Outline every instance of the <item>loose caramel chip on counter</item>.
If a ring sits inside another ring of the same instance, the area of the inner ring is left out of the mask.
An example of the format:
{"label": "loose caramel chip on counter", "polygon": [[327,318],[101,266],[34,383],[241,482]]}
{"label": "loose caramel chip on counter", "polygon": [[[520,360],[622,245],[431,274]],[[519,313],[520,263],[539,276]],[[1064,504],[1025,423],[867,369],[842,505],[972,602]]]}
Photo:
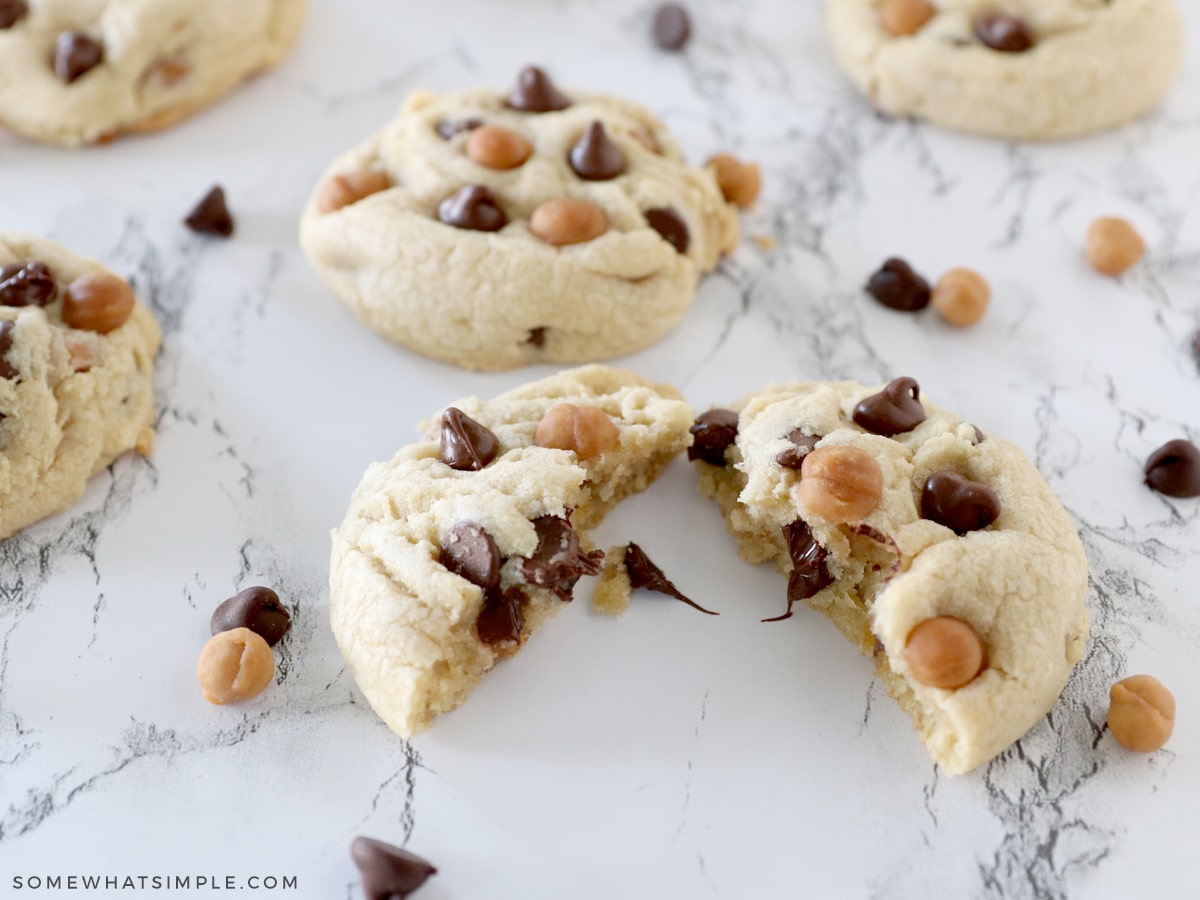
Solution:
{"label": "loose caramel chip on counter", "polygon": [[760,168],[757,163],[744,163],[729,153],[720,153],[710,158],[705,166],[713,170],[720,190],[727,201],[745,209],[753,207],[759,196],[762,184]]}
{"label": "loose caramel chip on counter", "polygon": [[1107,724],[1115,740],[1129,750],[1146,753],[1153,752],[1163,747],[1172,734],[1175,716],[1175,701],[1172,693],[1151,675],[1135,675],[1117,682],[1110,690],[1110,707]]}
{"label": "loose caramel chip on counter", "polygon": [[939,314],[950,324],[961,327],[973,326],[982,319],[990,303],[992,292],[989,283],[978,273],[966,268],[957,268],[945,273],[939,280],[932,291],[932,304]]}
{"label": "loose caramel chip on counter", "polygon": [[132,314],[136,301],[135,295],[127,282],[115,275],[103,271],[79,276],[68,287],[63,302],[62,317],[68,327],[106,334],[124,325]]}
{"label": "loose caramel chip on counter", "polygon": [[1101,217],[1094,221],[1088,231],[1086,252],[1090,263],[1095,270],[1108,276],[1119,276],[1141,260],[1146,251],[1145,242],[1133,225],[1119,217]]}
{"label": "loose caramel chip on counter", "polygon": [[275,662],[271,648],[263,638],[248,628],[241,627],[219,633],[210,638],[202,650],[197,664],[197,676],[206,700],[216,706],[247,700],[260,695],[274,678]]}

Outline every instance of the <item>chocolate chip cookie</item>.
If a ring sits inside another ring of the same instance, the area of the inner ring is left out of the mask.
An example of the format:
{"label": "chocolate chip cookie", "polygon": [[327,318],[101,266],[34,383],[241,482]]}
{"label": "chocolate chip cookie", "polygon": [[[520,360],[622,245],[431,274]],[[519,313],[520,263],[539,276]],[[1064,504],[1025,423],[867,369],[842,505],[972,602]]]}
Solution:
{"label": "chocolate chip cookie", "polygon": [[734,205],[726,201],[712,171],[689,167],[663,124],[638,104],[610,96],[558,89],[540,69],[524,69],[510,92],[481,89],[443,95],[420,91],[409,96],[397,120],[367,142],[336,160],[316,187],[301,220],[301,241],[307,256],[329,288],[375,331],[421,353],[471,369],[501,370],[539,362],[587,362],[628,353],[656,342],[680,320],[693,300],[698,278],[735,246],[739,232]]}
{"label": "chocolate chip cookie", "polygon": [[852,383],[797,383],[771,388],[726,410],[710,410],[696,421],[689,456],[696,462],[702,492],[717,501],[744,558],[753,563],[772,561],[788,579],[786,619],[799,600],[826,614],[863,653],[874,655],[885,688],[912,717],[931,756],[951,775],[982,765],[1026,733],[1054,705],[1083,650],[1089,632],[1086,614],[1087,567],[1082,545],[1070,519],[1032,463],[1015,447],[930,404],[912,378],[900,378],[876,390]]}
{"label": "chocolate chip cookie", "polygon": [[600,573],[604,552],[590,549],[584,532],[625,496],[646,488],[687,444],[693,412],[674,389],[653,384],[623,370],[590,365],[537,381],[486,402],[470,398],[440,412],[421,441],[403,448],[391,461],[370,466],[354,495],[344,522],[334,533],[330,580],[332,629],[351,673],[372,707],[397,734],[407,737],[428,727],[436,715],[456,708],[496,663],[516,653],[535,630],[569,601],[579,577]]}

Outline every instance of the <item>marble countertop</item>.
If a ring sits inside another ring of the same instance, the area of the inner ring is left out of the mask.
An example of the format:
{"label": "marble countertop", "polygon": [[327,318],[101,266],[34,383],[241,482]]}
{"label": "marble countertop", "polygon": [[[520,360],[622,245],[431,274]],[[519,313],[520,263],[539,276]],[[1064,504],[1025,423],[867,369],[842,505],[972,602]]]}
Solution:
{"label": "marble countertop", "polygon": [[[1192,891],[1200,753],[1195,647],[1200,643],[1200,501],[1170,501],[1141,486],[1142,461],[1168,438],[1200,439],[1200,374],[1189,343],[1200,322],[1200,62],[1194,53],[1163,111],[1113,134],[1064,144],[1024,145],[981,140],[875,116],[835,70],[815,1],[695,0],[693,42],[681,56],[659,52],[648,39],[651,2],[319,1],[295,55],[218,106],[169,132],[73,153],[0,136],[0,226],[44,234],[126,273],[155,310],[166,335],[156,382],[159,440],[151,461],[129,455],[95,478],[78,506],[0,544],[0,896],[60,895],[14,888],[14,879],[50,875],[295,876],[298,889],[265,894],[321,899],[360,896],[347,845],[359,833],[406,845],[441,868],[420,898],[788,897],[1181,897]],[[934,401],[1019,444],[1035,459],[1078,525],[1090,558],[1093,641],[1058,706],[1017,745],[978,772],[951,779],[938,772],[862,657],[810,609],[781,624],[758,621],[783,610],[784,583],[774,571],[744,565],[682,460],[650,492],[621,506],[594,535],[599,547],[634,539],[717,619],[647,594],[615,621],[590,610],[590,588],[455,712],[409,744],[392,735],[367,707],[344,669],[327,623],[328,538],[365,466],[413,439],[417,421],[464,394],[492,395],[550,370],[476,375],[422,359],[371,335],[320,286],[294,240],[300,205],[329,159],[388,121],[409,89],[504,85],[528,61],[543,63],[560,83],[632,95],[662,114],[696,162],[727,149],[763,164],[766,192],[744,231],[778,241],[770,251],[749,240],[703,284],[691,314],[665,341],[621,364],[680,386],[697,407],[726,403],[773,380],[916,377]],[[193,675],[213,607],[239,588],[272,584],[296,613],[274,685],[255,702],[221,709],[203,702]],[[970,331],[881,309],[860,291],[866,276],[892,254],[933,275],[963,264],[987,274],[996,291],[988,317]],[[1153,673],[1176,692],[1180,717],[1168,748],[1151,756],[1123,752],[1104,729],[1109,684],[1137,671]],[[1088,222],[1105,213],[1131,218],[1151,245],[1147,262],[1119,281],[1092,273],[1080,252]],[[226,186],[239,230],[229,243],[194,236],[178,220],[213,182]],[[1200,34],[1200,6],[1185,2],[1191,35]]]}

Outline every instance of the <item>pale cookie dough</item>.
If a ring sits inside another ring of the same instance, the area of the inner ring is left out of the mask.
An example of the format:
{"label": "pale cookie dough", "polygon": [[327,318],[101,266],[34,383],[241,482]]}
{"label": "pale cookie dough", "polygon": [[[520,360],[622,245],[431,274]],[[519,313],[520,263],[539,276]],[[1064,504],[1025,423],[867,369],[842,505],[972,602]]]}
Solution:
{"label": "pale cookie dough", "polygon": [[[572,91],[565,109],[540,113],[508,107],[504,91],[477,89],[453,94],[412,93],[392,125],[332,163],[303,212],[299,236],[307,257],[331,291],[376,332],[423,354],[471,369],[502,370],[534,363],[580,363],[623,355],[653,344],[677,324],[692,302],[699,277],[735,246],[740,233],[734,205],[725,201],[712,171],[689,167],[663,124],[643,107],[616,97]],[[439,220],[439,209],[450,196],[472,185],[489,190],[508,222],[494,232],[455,227]],[[554,245],[530,229],[538,206],[563,198],[589,203],[590,218],[574,222],[591,227],[576,244]],[[623,171],[602,181],[578,176],[568,158],[574,144],[597,121],[625,163]],[[490,168],[468,156],[468,143],[481,125],[514,132],[529,157],[507,169]],[[665,209],[686,229],[682,252],[649,223]],[[347,178],[352,186],[331,204],[330,185]]]}
{"label": "pale cookie dough", "polygon": [[[251,75],[278,63],[294,43],[304,19],[306,0],[0,0],[0,24],[16,15],[16,20],[0,30],[0,123],[37,140],[72,145],[103,143],[125,133],[163,129],[208,105]],[[60,44],[72,32],[84,36],[87,46],[78,48],[70,82],[55,64]]]}
{"label": "pale cookie dough", "polygon": [[[1036,139],[1067,137],[1118,126],[1151,109],[1162,99],[1180,69],[1183,49],[1183,25],[1174,0],[932,0],[935,15],[913,35],[893,36],[881,22],[881,0],[828,0],[827,22],[835,53],[844,71],[877,108],[891,115],[916,117],[955,129],[1001,138]],[[1000,52],[981,42],[974,25],[987,12],[1018,16],[1030,29],[1035,45],[1023,52]]]}
{"label": "pale cookie dough", "polygon": [[[886,689],[912,717],[931,756],[949,774],[964,773],[988,761],[1026,733],[1056,703],[1089,635],[1086,613],[1087,569],[1083,548],[1070,519],[1032,463],[1016,446],[978,430],[920,397],[927,419],[892,438],[869,432],[852,421],[856,404],[876,391],[853,383],[796,383],[769,389],[739,404],[736,442],[723,450],[709,446],[708,457],[726,465],[697,462],[702,493],[717,500],[743,557],[753,563],[771,560],[790,577],[789,596],[825,613],[864,654],[873,654]],[[780,463],[813,452],[789,439],[797,428],[817,448],[858,447],[876,461],[883,478],[880,503],[865,517],[837,524],[811,512],[796,495],[801,473]],[[928,686],[917,679],[904,653],[910,634],[919,623],[942,615],[966,621],[982,639],[985,665],[973,680],[956,690]],[[922,491],[931,474],[948,470],[990,489],[999,501],[999,515],[986,528],[959,533],[922,516]],[[815,542],[794,566],[785,529],[800,537],[795,549],[803,549],[805,525]],[[706,437],[698,432],[692,456]]]}
{"label": "pale cookie dough", "polygon": [[[45,240],[0,231],[0,540],[43,517],[64,510],[83,494],[87,480],[127,450],[153,446],[152,364],[160,341],[159,329],[148,308],[136,301],[125,322],[107,333],[67,326],[62,316],[67,289],[81,276],[108,272],[104,267]],[[13,272],[33,260],[47,266],[54,284],[41,277],[36,279],[46,290],[35,292],[43,305],[3,305],[28,301],[32,293]]]}
{"label": "pale cookie dough", "polygon": [[[421,441],[404,448],[389,462],[371,464],[354,495],[344,522],[334,531],[330,581],[331,628],[352,675],[372,707],[395,732],[406,738],[428,727],[436,715],[457,708],[495,663],[513,654],[545,620],[559,610],[580,575],[599,573],[601,553],[576,544],[575,530],[594,526],[621,498],[647,487],[688,443],[692,411],[674,389],[650,383],[626,371],[590,365],[543,379],[486,402],[471,398],[452,406],[488,430],[495,437],[494,456],[486,451],[487,434],[475,437],[482,469],[460,469],[443,462],[444,417],[440,414]],[[535,445],[538,427],[548,411],[562,403],[601,411],[586,429],[599,438],[580,437],[593,455],[583,460],[576,451]],[[444,548],[457,546],[476,574],[466,578],[442,564]],[[534,520],[558,528],[547,543]],[[484,531],[494,546],[489,562]],[[456,541],[463,529],[475,534]],[[490,570],[495,582],[477,574]],[[471,458],[458,443],[459,457]]]}

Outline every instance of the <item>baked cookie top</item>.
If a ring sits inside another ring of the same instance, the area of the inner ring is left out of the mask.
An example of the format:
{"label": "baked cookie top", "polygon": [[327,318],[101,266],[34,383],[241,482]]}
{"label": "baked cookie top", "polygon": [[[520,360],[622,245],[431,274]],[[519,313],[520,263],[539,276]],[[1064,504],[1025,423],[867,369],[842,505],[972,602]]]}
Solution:
{"label": "baked cookie top", "polygon": [[698,277],[735,246],[739,232],[734,206],[724,199],[713,172],[688,166],[664,125],[639,104],[612,96],[557,89],[540,69],[528,68],[511,92],[477,89],[441,95],[423,91],[410,94],[394,123],[332,164],[311,197],[301,221],[301,241],[309,259],[333,292],[375,330],[420,352],[470,368],[503,369],[540,361],[581,362],[627,353],[654,342],[675,324],[691,302]]}
{"label": "baked cookie top", "polygon": [[876,106],[891,115],[920,117],[951,128],[1004,138],[1050,138],[1070,136],[1120,125],[1158,104],[1175,78],[1182,58],[1182,23],[1174,0],[828,0],[827,21],[835,52],[843,69]]}
{"label": "baked cookie top", "polygon": [[104,142],[124,133],[163,128],[209,104],[251,74],[278,62],[293,44],[304,18],[306,0],[0,0],[0,123],[37,140],[73,145]]}
{"label": "baked cookie top", "polygon": [[1067,514],[1033,464],[1016,446],[979,430],[926,401],[913,379],[898,379],[879,389],[852,383],[796,383],[768,389],[727,411],[711,411],[698,418],[690,456],[698,461],[701,490],[718,501],[743,556],[753,563],[772,560],[789,577],[788,608],[801,599],[828,615],[864,653],[875,655],[886,688],[910,713],[932,757],[950,774],[965,772],[989,760],[1027,732],[1055,703],[1084,647],[1088,631],[1086,612],[1087,567],[1082,545]]}
{"label": "baked cookie top", "polygon": [[159,330],[151,313],[136,299],[128,284],[100,265],[46,240],[0,231],[0,540],[40,518],[65,509],[83,493],[88,478],[136,445],[148,453],[153,437],[152,363],[159,344]]}
{"label": "baked cookie top", "polygon": [[402,449],[390,462],[371,464],[354,495],[343,524],[334,531],[330,581],[332,629],[351,673],[373,708],[395,732],[406,737],[427,728],[436,715],[456,708],[495,663],[517,651],[533,632],[568,599],[579,576],[599,573],[603,552],[590,550],[579,531],[598,523],[607,510],[630,493],[644,489],[688,443],[692,412],[674,389],[650,383],[624,370],[590,366],[557,374],[486,401],[470,398],[445,409],[430,425],[423,440]]}

